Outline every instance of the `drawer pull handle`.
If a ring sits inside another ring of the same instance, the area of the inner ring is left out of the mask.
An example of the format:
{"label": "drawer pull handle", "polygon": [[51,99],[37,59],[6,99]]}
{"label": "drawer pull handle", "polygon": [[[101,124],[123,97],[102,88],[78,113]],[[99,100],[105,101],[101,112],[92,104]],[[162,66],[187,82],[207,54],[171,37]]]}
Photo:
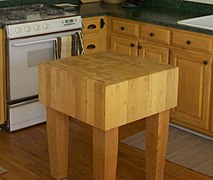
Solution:
{"label": "drawer pull handle", "polygon": [[155,34],[154,33],[150,33],[150,36],[153,37],[154,37]]}
{"label": "drawer pull handle", "polygon": [[207,65],[208,63],[208,61],[206,60],[202,62],[204,63],[202,64]]}
{"label": "drawer pull handle", "polygon": [[88,44],[87,49],[95,49],[97,47],[93,44],[89,45]]}
{"label": "drawer pull handle", "polygon": [[120,27],[120,28],[122,31],[125,30],[125,27]]}
{"label": "drawer pull handle", "polygon": [[95,29],[96,27],[96,25],[94,24],[92,24],[88,26],[87,29]]}
{"label": "drawer pull handle", "polygon": [[189,45],[192,43],[189,39],[187,42],[188,46]]}
{"label": "drawer pull handle", "polygon": [[131,43],[130,46],[133,47],[136,45],[133,43]]}
{"label": "drawer pull handle", "polygon": [[105,22],[103,18],[101,18],[100,21],[100,28],[103,29],[105,25]]}
{"label": "drawer pull handle", "polygon": [[138,49],[142,49],[142,45],[140,45],[139,44]]}

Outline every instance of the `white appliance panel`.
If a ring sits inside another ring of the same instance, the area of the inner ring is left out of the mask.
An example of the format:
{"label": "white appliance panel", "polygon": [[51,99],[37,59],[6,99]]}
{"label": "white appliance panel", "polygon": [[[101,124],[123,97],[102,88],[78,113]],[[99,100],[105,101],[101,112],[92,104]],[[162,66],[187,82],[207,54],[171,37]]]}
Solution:
{"label": "white appliance panel", "polygon": [[[54,58],[54,41],[52,40],[44,42],[40,42],[40,40],[37,40],[38,43],[34,43],[32,44],[28,43],[24,44],[25,41],[23,39],[19,39],[14,41],[10,41],[10,51],[9,70],[10,92],[10,98],[11,102],[13,100],[31,96],[39,94],[38,93],[38,64],[44,62],[55,59]],[[33,41],[28,39],[28,42],[33,42]]]}
{"label": "white appliance panel", "polygon": [[30,126],[41,123],[46,121],[46,117],[45,106],[38,102],[34,102],[32,103],[31,103],[19,106],[13,107],[9,109],[10,123],[10,130],[11,132],[17,130]]}

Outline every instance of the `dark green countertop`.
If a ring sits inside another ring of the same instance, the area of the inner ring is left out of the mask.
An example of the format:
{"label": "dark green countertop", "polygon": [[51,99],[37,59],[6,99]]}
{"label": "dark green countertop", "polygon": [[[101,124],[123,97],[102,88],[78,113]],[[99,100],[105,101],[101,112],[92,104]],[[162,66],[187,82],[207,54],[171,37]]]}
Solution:
{"label": "dark green countertop", "polygon": [[[119,5],[114,5],[103,3],[89,3],[85,4],[80,4],[79,7],[80,14],[83,18],[85,17],[89,17],[105,15],[109,15],[111,16],[124,18],[137,21],[142,22],[169,27],[197,32],[207,34],[213,35],[213,30],[210,30],[198,28],[177,24],[177,21],[194,17],[204,16],[205,15],[209,15],[209,11],[208,13],[202,12],[192,12],[182,11],[178,9],[174,9],[162,7],[157,7],[141,5],[140,7],[134,8],[123,8]],[[0,28],[1,28],[5,27],[3,26],[5,25],[0,23]]]}
{"label": "dark green countertop", "polygon": [[177,24],[177,21],[184,19],[186,19],[196,17],[207,15],[209,15],[208,13],[196,12],[188,12],[175,9],[172,9],[159,7],[143,6],[135,8],[123,8],[119,5],[112,5],[104,3],[89,3],[85,4],[81,4],[80,7],[80,15],[83,17],[88,17],[104,15],[109,15],[111,16],[124,18],[152,24],[170,27],[202,33],[213,35],[213,30],[209,30],[198,28]]}

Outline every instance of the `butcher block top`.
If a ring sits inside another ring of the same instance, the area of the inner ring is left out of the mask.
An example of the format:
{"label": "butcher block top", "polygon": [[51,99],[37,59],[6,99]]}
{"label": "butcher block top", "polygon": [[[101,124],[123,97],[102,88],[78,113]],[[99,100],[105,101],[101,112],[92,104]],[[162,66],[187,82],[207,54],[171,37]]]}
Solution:
{"label": "butcher block top", "polygon": [[137,57],[119,54],[111,51],[107,51],[89,55],[73,56],[65,59],[54,61],[39,65],[39,101],[47,106],[73,117],[79,120],[103,130],[108,130],[149,116],[175,107],[177,103],[178,75],[178,68],[170,65],[160,64]]}

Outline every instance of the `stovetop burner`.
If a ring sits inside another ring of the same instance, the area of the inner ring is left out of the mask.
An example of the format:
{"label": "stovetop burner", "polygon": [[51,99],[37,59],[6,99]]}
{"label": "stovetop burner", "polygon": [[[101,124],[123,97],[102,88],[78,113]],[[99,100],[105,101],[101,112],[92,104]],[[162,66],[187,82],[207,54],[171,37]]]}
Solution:
{"label": "stovetop burner", "polygon": [[39,10],[41,15],[53,16],[60,15],[64,15],[65,13],[66,12],[62,9],[53,9],[48,7],[44,7]]}
{"label": "stovetop burner", "polygon": [[56,18],[67,16],[70,16],[77,15],[77,12],[73,13],[66,12],[62,9],[48,7],[43,5],[44,4],[38,4],[34,5],[29,5],[16,7],[6,8],[0,8],[0,22],[7,24],[11,24],[15,23],[26,22],[41,20]]}
{"label": "stovetop burner", "polygon": [[22,20],[26,19],[26,16],[24,15],[10,15],[6,17],[7,19],[12,21],[17,20]]}
{"label": "stovetop burner", "polygon": [[30,12],[39,11],[42,7],[38,5],[38,6],[27,5],[23,7],[26,12]]}

